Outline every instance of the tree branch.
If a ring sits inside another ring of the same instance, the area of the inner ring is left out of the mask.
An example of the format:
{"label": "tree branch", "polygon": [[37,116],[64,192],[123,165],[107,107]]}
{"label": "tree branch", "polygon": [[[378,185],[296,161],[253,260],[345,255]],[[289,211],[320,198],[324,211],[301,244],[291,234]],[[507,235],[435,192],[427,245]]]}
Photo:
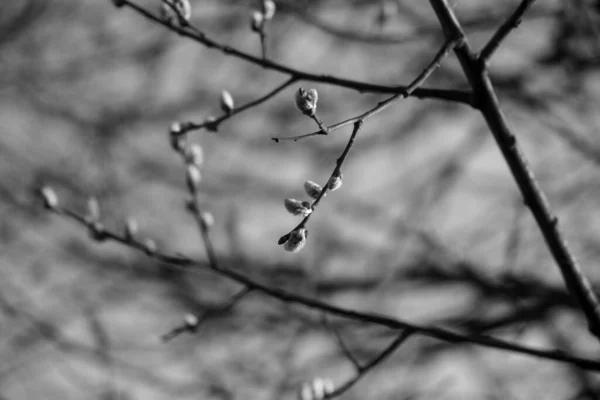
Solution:
{"label": "tree branch", "polygon": [[[509,129],[490,80],[486,65],[482,60],[473,54],[465,40],[454,50],[474,93],[474,105],[483,115],[507,163],[522,194],[525,204],[529,207],[560,270],[568,290],[578,301],[587,319],[590,332],[600,340],[600,306],[589,281],[583,274],[579,265],[568,246],[558,224],[558,218],[554,215],[546,198],[538,184],[532,170],[517,143],[516,138]],[[447,38],[464,37],[464,34],[456,17],[446,0],[430,0]]]}
{"label": "tree branch", "polygon": [[535,0],[522,0],[520,4],[514,12],[498,29],[480,52],[479,58],[482,63],[488,63],[493,54],[510,33],[520,25],[522,17],[529,7],[533,4]]}
{"label": "tree branch", "polygon": [[[407,86],[387,86],[351,80],[329,75],[319,75],[295,69],[268,59],[263,59],[242,51],[230,46],[222,44],[211,38],[203,32],[191,25],[180,27],[163,20],[130,0],[122,0],[123,4],[146,18],[163,26],[180,35],[191,39],[209,48],[217,49],[225,54],[265,68],[283,73],[293,77],[297,80],[317,82],[356,90],[360,92],[385,93],[397,94],[406,91]],[[420,88],[411,94],[418,98],[432,98],[471,105],[471,96],[469,92],[457,90],[450,90],[430,88]]]}
{"label": "tree branch", "polygon": [[[284,302],[296,304],[347,319],[369,323],[394,329],[408,329],[422,335],[453,343],[469,343],[484,347],[496,349],[529,356],[571,364],[590,371],[600,371],[600,360],[573,356],[559,350],[550,350],[540,349],[506,341],[489,336],[470,333],[459,333],[443,328],[432,326],[414,324],[392,317],[379,314],[359,311],[336,306],[313,298],[303,296],[277,287],[270,286],[252,278],[236,270],[219,265],[207,229],[203,234],[209,256],[209,268],[216,273],[239,283],[251,289]],[[196,268],[206,264],[181,255],[175,255],[155,251],[149,254],[154,260],[182,268]],[[105,229],[101,240],[111,240],[142,252],[147,253],[147,249],[144,243],[110,231]],[[57,214],[69,218],[88,228],[85,216],[67,208],[57,206],[52,210]]]}

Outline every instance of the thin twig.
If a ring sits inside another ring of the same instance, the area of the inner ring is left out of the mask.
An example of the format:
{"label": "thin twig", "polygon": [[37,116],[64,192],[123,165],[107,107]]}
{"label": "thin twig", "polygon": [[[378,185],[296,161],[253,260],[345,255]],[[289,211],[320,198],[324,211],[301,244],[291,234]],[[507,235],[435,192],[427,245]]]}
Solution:
{"label": "thin twig", "polygon": [[[567,288],[570,293],[579,303],[587,319],[590,332],[600,340],[600,305],[591,285],[568,246],[563,234],[559,228],[558,219],[553,213],[548,202],[535,177],[533,171],[519,147],[515,136],[509,129],[490,80],[486,65],[473,54],[465,40],[454,49],[463,70],[474,92],[475,106],[483,115],[507,163],[522,194],[525,203],[530,209],[561,272]],[[460,24],[446,0],[429,0],[433,7],[447,37],[465,37]]]}
{"label": "thin twig", "polygon": [[510,33],[520,25],[522,17],[529,7],[533,4],[535,0],[522,0],[520,4],[513,13],[498,29],[480,52],[479,59],[482,63],[488,63],[491,57]]}
{"label": "thin twig", "polygon": [[353,386],[372,369],[381,363],[391,355],[415,332],[410,329],[403,329],[403,331],[380,353],[370,361],[359,369],[355,375],[331,393],[326,396],[327,399],[335,398],[343,394]]}
{"label": "thin twig", "polygon": [[[122,0],[123,4],[146,18],[159,24],[184,37],[189,38],[209,48],[217,49],[223,53],[266,68],[286,74],[298,80],[323,83],[356,90],[361,92],[382,93],[401,93],[407,90],[407,86],[389,86],[369,83],[346,79],[330,75],[320,75],[298,70],[271,60],[260,58],[227,45],[222,44],[213,39],[192,25],[181,27],[166,21],[130,0]],[[419,88],[410,94],[418,98],[432,98],[471,105],[471,94],[465,91],[430,88]]]}
{"label": "thin twig", "polygon": [[185,332],[189,332],[191,333],[196,332],[203,323],[210,318],[220,314],[223,314],[230,310],[249,293],[251,292],[251,289],[245,287],[230,298],[230,300],[216,310],[210,310],[194,316],[197,320],[197,322],[191,325],[187,323],[181,325],[174,328],[170,331],[160,336],[162,341],[166,342]]}
{"label": "thin twig", "polygon": [[[410,323],[396,318],[375,313],[363,312],[336,306],[316,299],[300,295],[283,289],[265,284],[238,271],[217,264],[216,255],[210,239],[207,234],[202,236],[207,240],[207,247],[209,255],[209,268],[217,273],[263,294],[287,303],[292,303],[351,320],[360,321],[394,329],[403,329],[407,328],[419,334],[452,343],[468,343],[524,355],[571,364],[590,371],[600,371],[600,361],[592,359],[570,355],[560,350],[548,350],[522,345],[488,336],[472,333],[459,333],[443,328]],[[155,250],[150,256],[160,262],[182,268],[193,268],[205,266],[205,263],[180,255],[169,254]],[[146,248],[143,242],[138,240],[133,240],[109,230],[104,230],[103,240],[110,240],[140,251],[146,253]],[[73,220],[83,226],[88,227],[85,216],[67,208],[61,207],[55,207],[53,212]]]}
{"label": "thin twig", "polygon": [[[293,231],[304,227],[314,213],[314,211],[321,200],[329,189],[329,182],[336,176],[341,176],[341,169],[349,153],[355,142],[356,137],[365,120],[381,112],[391,105],[394,101],[408,97],[414,91],[427,80],[428,77],[440,66],[443,59],[449,54],[451,50],[461,42],[462,38],[448,38],[442,46],[429,64],[410,84],[404,92],[394,95],[378,104],[378,105],[364,113],[346,121],[352,121],[354,125],[353,131],[345,148],[341,155],[337,160],[336,165],[327,182],[320,193],[311,206],[312,212],[305,217],[297,226],[280,238],[279,242],[285,242],[284,238]],[[331,127],[327,127],[327,132],[331,131]],[[297,136],[295,140],[300,139]],[[279,140],[273,138],[276,142]]]}
{"label": "thin twig", "polygon": [[190,122],[183,124],[182,134],[190,131],[202,129],[210,127],[212,129],[218,129],[221,123],[231,118],[235,115],[239,114],[258,105],[267,101],[275,96],[283,90],[298,80],[294,77],[292,77],[287,80],[259,98],[237,107],[230,112],[222,115],[213,120],[209,120],[198,123]]}
{"label": "thin twig", "polygon": [[[387,108],[390,104],[399,99],[403,99],[409,96],[419,88],[425,81],[440,65],[442,61],[450,52],[453,48],[459,44],[461,39],[450,39],[445,42],[429,64],[406,88],[403,92],[394,95],[385,100],[379,102],[376,106],[360,115],[337,123],[325,128],[328,133],[339,129],[359,121],[364,121]],[[322,135],[323,130],[307,134],[291,137],[274,137],[271,139],[277,142],[284,140],[291,140],[296,141],[313,136]]]}
{"label": "thin twig", "polygon": [[358,374],[363,368],[361,364],[346,344],[337,328],[332,324],[326,316],[323,316],[323,322],[326,328],[332,332],[335,337],[339,347],[344,355],[353,365]]}

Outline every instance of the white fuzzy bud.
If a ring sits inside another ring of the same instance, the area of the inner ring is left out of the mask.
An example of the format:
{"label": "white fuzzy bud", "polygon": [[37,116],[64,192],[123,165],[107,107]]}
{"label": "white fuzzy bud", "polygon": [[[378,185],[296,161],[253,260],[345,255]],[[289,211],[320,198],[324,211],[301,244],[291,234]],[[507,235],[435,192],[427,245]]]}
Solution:
{"label": "white fuzzy bud", "polygon": [[276,6],[273,0],[264,0],[263,3],[263,9],[264,19],[266,20],[270,20],[274,17],[276,9]]}
{"label": "white fuzzy bud", "polygon": [[191,314],[187,314],[184,318],[185,325],[187,329],[192,330],[193,330],[198,326],[199,320],[196,316],[190,313]]}
{"label": "white fuzzy bud", "polygon": [[144,250],[148,256],[152,256],[156,254],[157,250],[157,246],[155,241],[149,238],[144,241]]}
{"label": "white fuzzy bud", "polygon": [[334,191],[341,187],[343,174],[341,172],[337,172],[329,179],[328,184],[328,188],[330,191]]}
{"label": "white fuzzy bud", "polygon": [[316,199],[318,198],[323,189],[323,187],[316,183],[312,181],[307,181],[304,183],[304,187],[305,191],[311,198]]}
{"label": "white fuzzy bud", "polygon": [[130,217],[126,219],[125,224],[125,228],[124,233],[126,240],[130,242],[135,240],[135,238],[137,235],[139,230],[137,221],[133,218]]}
{"label": "white fuzzy bud", "polygon": [[58,206],[58,198],[55,192],[51,187],[47,186],[44,186],[40,188],[39,192],[41,196],[44,203],[44,205],[47,209],[52,210],[56,209]]}
{"label": "white fuzzy bud", "polygon": [[299,392],[299,400],[322,400],[335,391],[333,382],[329,379],[315,378],[312,382],[303,384]]}
{"label": "white fuzzy bud", "polygon": [[188,164],[186,171],[186,182],[191,193],[192,192],[196,192],[201,182],[201,174],[199,169],[196,165]]}
{"label": "white fuzzy bud", "polygon": [[312,213],[312,208],[309,202],[305,201],[301,201],[294,199],[289,198],[284,200],[284,205],[288,212],[294,215],[305,217]]}
{"label": "white fuzzy bud", "polygon": [[200,217],[204,225],[208,228],[212,227],[214,225],[215,221],[214,217],[210,212],[204,211],[200,213]]}
{"label": "white fuzzy bud", "polygon": [[297,252],[301,250],[306,244],[306,239],[309,232],[304,228],[298,228],[291,232],[289,236],[283,246],[286,251],[293,252]]}
{"label": "white fuzzy bud", "polygon": [[203,164],[204,159],[204,155],[202,147],[195,143],[186,148],[185,152],[185,156],[187,163],[192,164],[199,167]]}
{"label": "white fuzzy bud", "polygon": [[87,205],[87,213],[85,217],[86,222],[88,223],[92,223],[98,221],[100,218],[100,209],[98,201],[95,197],[91,196],[88,200]]}
{"label": "white fuzzy bud", "polygon": [[309,116],[313,116],[316,112],[318,97],[318,92],[314,89],[305,90],[302,88],[298,88],[300,89],[296,92],[295,101],[298,108],[302,113]]}
{"label": "white fuzzy bud", "polygon": [[254,11],[252,14],[251,19],[251,27],[252,31],[256,32],[260,32],[263,26],[264,21],[264,17],[262,13],[258,11]]}
{"label": "white fuzzy bud", "polygon": [[173,23],[175,21],[179,21],[180,25],[185,26],[188,24],[191,17],[191,5],[189,0],[162,0],[161,5],[160,12],[161,18],[165,21],[169,23]]}
{"label": "white fuzzy bud", "polygon": [[225,90],[223,90],[221,94],[220,103],[221,108],[226,114],[230,114],[233,111],[234,107],[234,102],[233,98],[229,92]]}

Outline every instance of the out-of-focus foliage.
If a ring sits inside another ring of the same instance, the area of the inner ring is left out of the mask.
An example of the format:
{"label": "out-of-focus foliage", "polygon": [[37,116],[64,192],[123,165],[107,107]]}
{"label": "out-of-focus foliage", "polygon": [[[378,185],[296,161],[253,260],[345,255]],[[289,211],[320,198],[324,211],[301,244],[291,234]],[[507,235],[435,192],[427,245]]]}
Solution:
{"label": "out-of-focus foliage", "polygon": [[[220,93],[227,89],[238,105],[263,95],[286,78],[187,41],[127,10],[117,10],[109,0],[26,0],[0,4],[0,343],[0,397],[8,399],[172,399],[291,398],[303,383],[321,375],[340,383],[353,372],[318,315],[252,293],[229,312],[207,322],[197,333],[162,344],[158,337],[183,321],[184,314],[219,308],[239,287],[204,270],[186,271],[152,262],[144,255],[115,245],[93,243],[82,228],[45,213],[33,192],[41,183],[52,184],[62,203],[83,210],[90,195],[98,197],[104,225],[121,231],[127,217],[136,217],[141,235],[153,238],[161,248],[205,259],[205,253],[194,222],[185,211],[185,171],[169,146],[168,131],[171,121],[197,120],[220,113]],[[344,168],[344,186],[327,197],[310,222],[310,236],[302,253],[284,253],[276,241],[297,222],[283,207],[283,198],[303,198],[305,180],[325,184],[351,131],[343,130],[298,142],[273,143],[269,138],[311,132],[316,127],[295,108],[295,85],[273,100],[223,123],[218,133],[202,131],[190,136],[204,147],[201,199],[215,217],[214,238],[222,262],[274,284],[352,308],[388,314],[408,320],[493,335],[542,347],[555,347],[598,358],[597,345],[587,332],[584,319],[564,290],[560,276],[482,119],[468,107],[429,100],[406,99],[366,123]],[[597,1],[537,2],[496,54],[490,68],[504,110],[586,273],[598,282],[600,158],[599,119],[599,7]],[[301,69],[385,84],[407,83],[424,67],[442,42],[442,35],[428,2],[386,1],[387,17],[382,20],[380,1],[292,1],[281,1],[268,29],[268,56]],[[411,338],[395,355],[346,394],[344,398],[519,399],[597,398],[598,377],[560,364],[421,338]],[[260,42],[248,25],[254,2],[192,0],[192,21],[226,43],[260,54]],[[515,6],[515,1],[455,1],[472,46],[481,46]],[[319,116],[329,124],[361,113],[382,98],[324,85],[313,85],[319,92]],[[357,356],[366,360],[383,348],[392,336],[382,330],[335,320]],[[450,58],[425,86],[466,88],[458,63]],[[140,4],[158,10],[158,1],[140,0]]]}

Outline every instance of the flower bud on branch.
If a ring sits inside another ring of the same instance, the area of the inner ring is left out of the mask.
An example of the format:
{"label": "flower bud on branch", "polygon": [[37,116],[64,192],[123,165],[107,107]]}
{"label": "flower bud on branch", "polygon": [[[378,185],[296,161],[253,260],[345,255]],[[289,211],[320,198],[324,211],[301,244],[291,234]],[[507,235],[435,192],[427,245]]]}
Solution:
{"label": "flower bud on branch", "polygon": [[318,198],[323,189],[323,187],[316,183],[312,181],[307,181],[304,183],[304,187],[305,191],[311,198],[316,199]]}
{"label": "flower bud on branch", "polygon": [[190,191],[194,193],[197,191],[199,186],[201,182],[201,174],[199,169],[196,165],[188,164],[186,171],[186,182]]}
{"label": "flower bud on branch", "polygon": [[128,242],[133,242],[135,239],[137,235],[139,230],[137,221],[133,218],[130,217],[126,219],[125,226],[124,235],[125,237]]}
{"label": "flower bud on branch", "polygon": [[270,20],[274,17],[276,9],[276,6],[273,0],[264,0],[262,5],[263,11],[264,20]]}
{"label": "flower bud on branch", "polygon": [[40,195],[41,196],[44,203],[45,208],[49,209],[50,210],[55,210],[58,206],[58,202],[59,204],[58,198],[55,192],[51,187],[47,186],[42,186],[39,191]]}
{"label": "flower bud on branch", "polygon": [[301,201],[294,199],[289,198],[284,200],[284,205],[288,212],[294,215],[305,217],[312,213],[312,208],[309,202],[305,201]]}
{"label": "flower bud on branch", "polygon": [[304,90],[303,88],[299,88],[299,89],[296,93],[295,99],[298,109],[304,114],[311,117],[315,115],[317,106],[318,96],[318,92],[314,89]]}
{"label": "flower bud on branch", "polygon": [[334,391],[334,387],[333,383],[330,379],[316,378],[312,382],[303,384],[299,392],[299,400],[323,400],[326,396],[330,394]]}
{"label": "flower bud on branch", "polygon": [[220,103],[221,108],[225,113],[229,115],[233,111],[234,107],[234,102],[233,98],[229,92],[225,90],[223,90],[221,94]]}
{"label": "flower bud on branch", "polygon": [[284,244],[284,250],[291,252],[297,252],[301,250],[305,245],[308,232],[305,228],[297,228],[289,234]]}
{"label": "flower bud on branch", "polygon": [[264,23],[264,18],[263,14],[258,11],[254,11],[252,14],[251,21],[251,28],[253,32],[257,32],[257,33],[261,31]]}
{"label": "flower bud on branch", "polygon": [[334,191],[341,187],[343,174],[342,175],[341,171],[336,171],[329,180],[328,183],[328,188],[330,191]]}

